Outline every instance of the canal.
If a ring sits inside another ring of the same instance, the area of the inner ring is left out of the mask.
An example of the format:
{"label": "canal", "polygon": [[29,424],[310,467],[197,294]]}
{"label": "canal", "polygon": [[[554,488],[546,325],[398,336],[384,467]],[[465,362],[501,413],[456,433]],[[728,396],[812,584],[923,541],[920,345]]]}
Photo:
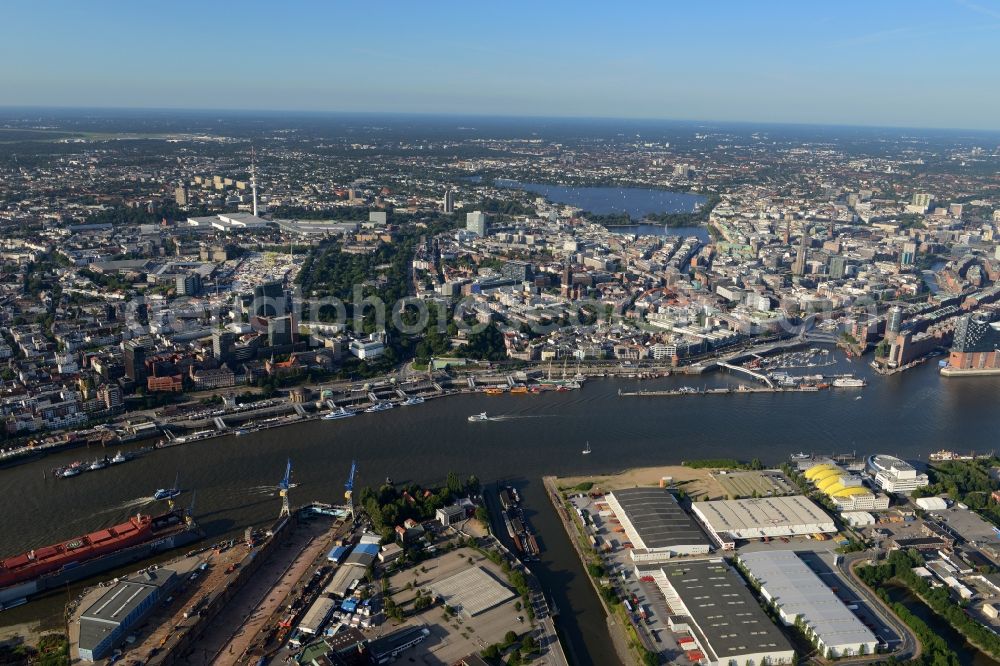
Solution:
{"label": "canal", "polygon": [[927,624],[929,628],[946,642],[951,650],[955,652],[962,666],[1000,666],[999,662],[980,652],[966,641],[964,637],[936,614],[907,588],[896,584],[887,584],[885,589],[891,601],[900,603]]}

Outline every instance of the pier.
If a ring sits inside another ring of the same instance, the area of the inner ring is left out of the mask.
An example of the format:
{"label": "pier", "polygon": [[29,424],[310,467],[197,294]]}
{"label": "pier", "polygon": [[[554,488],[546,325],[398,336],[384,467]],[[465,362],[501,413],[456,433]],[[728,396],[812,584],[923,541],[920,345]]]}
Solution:
{"label": "pier", "polygon": [[622,397],[667,397],[690,396],[755,394],[766,393],[814,393],[824,390],[817,387],[781,387],[772,385],[765,387],[749,387],[727,388],[697,389],[686,387],[680,389],[625,391],[619,390],[618,395]]}

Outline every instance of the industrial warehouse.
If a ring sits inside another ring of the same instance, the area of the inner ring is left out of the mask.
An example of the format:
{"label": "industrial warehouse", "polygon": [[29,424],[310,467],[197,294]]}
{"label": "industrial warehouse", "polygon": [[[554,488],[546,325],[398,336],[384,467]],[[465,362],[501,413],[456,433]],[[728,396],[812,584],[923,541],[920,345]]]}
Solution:
{"label": "industrial warehouse", "polygon": [[79,622],[79,659],[86,661],[95,661],[105,656],[115,644],[121,641],[125,635],[155,604],[169,587],[175,583],[176,573],[168,568],[159,568],[123,578],[110,588],[82,613]]}
{"label": "industrial warehouse", "polygon": [[760,592],[766,601],[773,603],[785,625],[798,624],[806,635],[815,643],[821,655],[829,659],[875,653],[878,642],[875,636],[800,557],[792,551],[772,551],[741,554],[739,558],[750,577],[760,585]]}
{"label": "industrial warehouse", "polygon": [[653,565],[637,564],[637,574],[654,579],[674,614],[668,620],[670,629],[676,633],[690,633],[690,639],[681,638],[678,643],[684,647],[689,661],[714,666],[748,666],[792,664],[795,656],[793,648],[764,612],[740,576],[722,559],[695,559]]}
{"label": "industrial warehouse", "polygon": [[711,547],[709,540],[689,514],[682,509],[669,489],[650,487],[639,487],[613,491],[606,496],[609,507],[620,522],[632,546],[631,555],[634,561],[653,562],[665,561],[680,555],[707,555]]}
{"label": "industrial warehouse", "polygon": [[803,495],[786,497],[775,497],[755,499],[706,501],[693,503],[692,511],[724,550],[734,550],[736,540],[744,540],[830,533],[835,533],[837,529],[832,519],[813,502]]}

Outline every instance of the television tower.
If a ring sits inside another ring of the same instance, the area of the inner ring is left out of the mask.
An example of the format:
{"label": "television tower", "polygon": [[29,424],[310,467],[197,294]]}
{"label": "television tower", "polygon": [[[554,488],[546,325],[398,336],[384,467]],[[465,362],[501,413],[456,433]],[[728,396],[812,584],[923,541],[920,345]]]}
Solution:
{"label": "television tower", "polygon": [[250,179],[252,191],[253,209],[253,216],[258,217],[258,210],[257,187],[255,165],[255,152],[252,145],[251,152],[251,160]]}

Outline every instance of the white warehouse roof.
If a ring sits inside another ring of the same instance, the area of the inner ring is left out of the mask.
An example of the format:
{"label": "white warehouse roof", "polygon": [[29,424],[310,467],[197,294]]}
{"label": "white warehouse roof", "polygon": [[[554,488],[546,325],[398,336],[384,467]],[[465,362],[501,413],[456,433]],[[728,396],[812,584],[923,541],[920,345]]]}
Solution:
{"label": "white warehouse roof", "polygon": [[860,646],[864,646],[868,654],[872,654],[877,644],[876,637],[799,556],[793,551],[774,550],[743,554],[739,557],[750,574],[760,585],[763,596],[777,604],[783,622],[793,625],[799,617],[807,633],[814,635],[821,645],[821,655],[828,649],[832,652],[831,657],[856,655]]}
{"label": "white warehouse roof", "polygon": [[693,503],[692,510],[715,535],[727,535],[737,539],[749,539],[767,536],[771,537],[833,532],[837,531],[833,520],[816,504],[804,496],[773,497],[753,499],[704,501]]}
{"label": "white warehouse roof", "polygon": [[945,510],[947,507],[947,503],[942,497],[924,497],[914,500],[918,507],[926,511],[936,511]]}
{"label": "white warehouse roof", "polygon": [[842,519],[849,525],[853,527],[861,527],[870,526],[876,524],[876,519],[871,513],[864,511],[853,511],[849,512],[842,512],[841,515]]}

